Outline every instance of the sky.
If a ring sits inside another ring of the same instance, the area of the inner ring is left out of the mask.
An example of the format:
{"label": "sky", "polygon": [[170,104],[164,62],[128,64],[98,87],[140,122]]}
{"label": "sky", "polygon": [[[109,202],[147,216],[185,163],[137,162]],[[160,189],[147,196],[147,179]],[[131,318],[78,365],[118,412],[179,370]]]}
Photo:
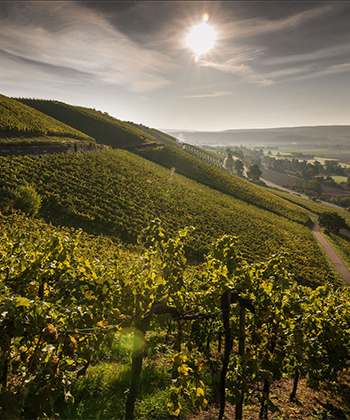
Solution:
{"label": "sky", "polygon": [[[99,109],[117,118],[161,129],[216,131],[231,129],[283,127],[318,125],[350,125],[350,1],[209,1],[53,1],[0,1],[0,93],[8,96],[53,99],[76,105]],[[196,58],[196,53],[186,45],[186,37],[193,27],[201,23],[205,14],[209,15],[207,22],[217,35],[212,49]]]}

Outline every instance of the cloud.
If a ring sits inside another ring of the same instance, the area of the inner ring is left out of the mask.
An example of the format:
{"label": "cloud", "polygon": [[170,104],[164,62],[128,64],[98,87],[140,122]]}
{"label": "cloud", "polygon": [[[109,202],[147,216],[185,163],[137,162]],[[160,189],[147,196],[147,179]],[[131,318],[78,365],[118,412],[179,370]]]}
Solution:
{"label": "cloud", "polygon": [[211,68],[221,72],[230,73],[238,76],[246,80],[251,83],[261,86],[265,86],[269,85],[273,82],[262,74],[260,74],[253,69],[253,65],[248,64],[259,58],[258,57],[262,52],[254,48],[244,47],[231,47],[229,51],[224,55],[216,54],[217,59],[211,60],[200,60],[199,65],[203,67]]}
{"label": "cloud", "polygon": [[218,91],[210,93],[204,94],[200,94],[183,96],[177,97],[181,99],[200,98],[207,98],[220,97],[225,96],[232,95],[233,92],[229,90],[225,90],[227,91]]}
{"label": "cloud", "polygon": [[198,65],[237,76],[243,80],[258,86],[265,86],[284,81],[292,81],[349,71],[347,63],[350,59],[350,31],[344,27],[342,17],[347,6],[336,3],[317,4],[310,9],[296,12],[292,15],[276,19],[266,16],[235,20],[225,21],[220,26],[220,36],[216,48],[218,52],[211,58],[203,59]]}
{"label": "cloud", "polygon": [[257,17],[240,20],[232,23],[232,21],[228,22],[223,29],[227,37],[236,39],[260,36],[263,34],[269,34],[284,31],[291,29],[295,29],[308,22],[326,15],[333,10],[333,4],[327,4],[320,7],[312,8],[312,9],[296,13],[291,16],[283,17],[285,18],[276,19]]}
{"label": "cloud", "polygon": [[149,91],[160,88],[168,84],[169,80],[164,76],[164,71],[174,68],[176,64],[166,55],[144,47],[140,47],[137,43],[133,42],[111,25],[102,16],[73,2],[29,2],[18,6],[14,5],[9,16],[0,22],[0,47],[7,55],[6,71],[2,68],[2,75],[11,78],[11,67],[9,63],[12,56],[14,66],[22,59],[22,66],[31,67],[31,77],[36,66],[38,75],[46,72],[49,66],[56,68],[61,78],[65,78],[64,72],[60,73],[59,68],[68,69],[83,74],[92,81],[114,85],[123,86],[130,91],[139,92]]}

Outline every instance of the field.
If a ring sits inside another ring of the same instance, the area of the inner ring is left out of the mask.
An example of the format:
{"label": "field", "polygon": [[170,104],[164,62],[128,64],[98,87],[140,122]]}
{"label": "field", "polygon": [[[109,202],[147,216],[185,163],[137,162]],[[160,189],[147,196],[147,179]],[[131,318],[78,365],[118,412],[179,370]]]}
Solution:
{"label": "field", "polygon": [[301,153],[307,155],[311,155],[315,156],[315,160],[319,161],[323,164],[325,160],[336,160],[343,164],[350,164],[350,150],[334,150],[327,148],[305,148],[301,147],[293,148],[286,148],[281,146],[276,150],[271,150],[272,156],[276,157],[277,154],[280,153],[282,159],[285,155],[289,155],[294,152]]}
{"label": "field", "polygon": [[298,178],[287,174],[271,170],[265,168],[261,168],[262,172],[262,178],[264,178],[269,181],[274,183],[277,185],[289,185],[289,186],[293,185]]}

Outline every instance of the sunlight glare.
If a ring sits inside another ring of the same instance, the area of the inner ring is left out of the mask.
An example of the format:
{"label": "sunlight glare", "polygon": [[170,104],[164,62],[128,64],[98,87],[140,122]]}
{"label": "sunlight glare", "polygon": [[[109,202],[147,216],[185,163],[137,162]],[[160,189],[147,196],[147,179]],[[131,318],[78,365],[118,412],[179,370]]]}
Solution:
{"label": "sunlight glare", "polygon": [[203,18],[202,23],[195,25],[190,31],[187,36],[186,41],[186,45],[195,52],[196,56],[195,62],[199,62],[198,61],[199,56],[209,51],[213,46],[215,42],[216,37],[216,33],[214,29],[207,23],[209,19],[209,14],[206,13]]}

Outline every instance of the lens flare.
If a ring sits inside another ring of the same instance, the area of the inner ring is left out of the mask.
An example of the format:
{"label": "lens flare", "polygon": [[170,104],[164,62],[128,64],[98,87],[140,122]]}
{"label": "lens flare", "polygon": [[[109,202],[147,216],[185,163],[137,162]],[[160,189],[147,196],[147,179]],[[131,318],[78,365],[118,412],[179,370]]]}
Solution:
{"label": "lens flare", "polygon": [[122,350],[127,352],[130,353],[134,350],[138,351],[139,350],[143,349],[143,348],[145,344],[145,340],[143,332],[134,327],[133,327],[124,328],[119,340],[118,347]]}

